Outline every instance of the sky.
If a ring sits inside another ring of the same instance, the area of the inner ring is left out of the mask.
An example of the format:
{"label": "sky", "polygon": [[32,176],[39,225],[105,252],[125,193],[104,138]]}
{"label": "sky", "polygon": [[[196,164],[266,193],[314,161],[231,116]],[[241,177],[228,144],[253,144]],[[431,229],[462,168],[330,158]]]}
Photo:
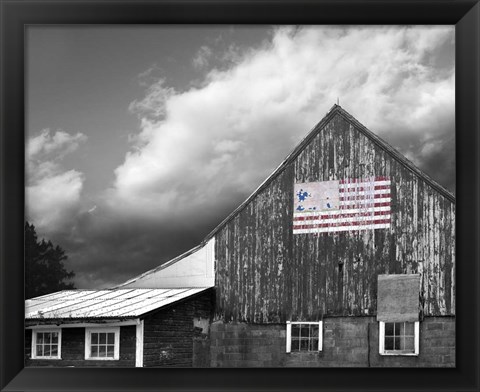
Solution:
{"label": "sky", "polygon": [[388,142],[444,187],[455,194],[455,26],[173,26],[28,26],[26,46],[26,219],[35,225],[38,236],[61,246],[68,256],[66,268],[75,272],[76,288],[104,288],[120,283],[159,265],[195,246],[262,183],[336,102],[370,130]]}

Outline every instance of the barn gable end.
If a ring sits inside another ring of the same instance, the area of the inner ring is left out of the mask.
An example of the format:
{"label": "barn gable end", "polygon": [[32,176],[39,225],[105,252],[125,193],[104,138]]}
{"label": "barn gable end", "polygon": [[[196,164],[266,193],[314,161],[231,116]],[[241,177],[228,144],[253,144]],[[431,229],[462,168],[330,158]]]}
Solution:
{"label": "barn gable end", "polygon": [[[423,173],[405,158],[363,126],[336,104],[327,115],[259,188],[254,194],[212,232],[215,237],[217,307],[217,317],[226,321],[241,321],[265,323],[284,322],[288,320],[317,320],[325,315],[342,316],[376,315],[377,275],[382,274],[420,274],[420,312],[426,316],[454,315],[455,292],[454,277],[455,197]],[[361,181],[371,178],[382,178],[390,180],[390,220],[387,228],[352,230],[299,234],[293,234],[294,202],[295,183]]]}

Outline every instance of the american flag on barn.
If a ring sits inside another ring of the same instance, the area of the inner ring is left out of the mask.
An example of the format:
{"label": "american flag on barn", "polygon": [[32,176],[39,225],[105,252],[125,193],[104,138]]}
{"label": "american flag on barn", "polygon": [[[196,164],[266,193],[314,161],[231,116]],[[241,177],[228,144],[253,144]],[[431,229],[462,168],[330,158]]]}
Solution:
{"label": "american flag on barn", "polygon": [[359,179],[347,179],[332,181],[301,183],[295,184],[294,193],[294,205],[293,234],[318,233],[325,233],[360,230],[383,229],[390,228],[390,219],[391,215],[390,178],[381,176]]}

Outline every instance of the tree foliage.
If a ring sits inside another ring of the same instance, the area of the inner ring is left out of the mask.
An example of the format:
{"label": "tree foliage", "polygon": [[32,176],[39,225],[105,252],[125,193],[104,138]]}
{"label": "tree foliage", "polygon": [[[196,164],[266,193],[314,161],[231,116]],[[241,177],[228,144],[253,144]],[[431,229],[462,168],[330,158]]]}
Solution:
{"label": "tree foliage", "polygon": [[74,284],[67,282],[75,276],[74,272],[66,270],[63,263],[68,257],[60,246],[54,246],[51,241],[38,240],[34,225],[25,221],[25,294],[26,298],[31,298],[66,289],[75,289]]}

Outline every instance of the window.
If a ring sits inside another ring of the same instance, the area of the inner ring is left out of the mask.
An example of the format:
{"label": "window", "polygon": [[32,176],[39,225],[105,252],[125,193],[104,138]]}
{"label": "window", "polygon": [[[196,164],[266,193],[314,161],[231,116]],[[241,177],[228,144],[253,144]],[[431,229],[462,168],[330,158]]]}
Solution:
{"label": "window", "polygon": [[379,345],[379,353],[382,355],[419,355],[419,321],[413,322],[380,322]]}
{"label": "window", "polygon": [[386,274],[378,275],[377,298],[377,320],[379,323],[379,353],[382,355],[419,355],[419,306],[420,274]]}
{"label": "window", "polygon": [[286,352],[317,352],[322,350],[322,322],[293,322],[287,321]]}
{"label": "window", "polygon": [[86,328],[85,347],[85,359],[90,360],[119,360],[119,341],[120,327],[116,328]]}
{"label": "window", "polygon": [[61,329],[50,329],[46,330],[32,330],[32,359],[61,359]]}

